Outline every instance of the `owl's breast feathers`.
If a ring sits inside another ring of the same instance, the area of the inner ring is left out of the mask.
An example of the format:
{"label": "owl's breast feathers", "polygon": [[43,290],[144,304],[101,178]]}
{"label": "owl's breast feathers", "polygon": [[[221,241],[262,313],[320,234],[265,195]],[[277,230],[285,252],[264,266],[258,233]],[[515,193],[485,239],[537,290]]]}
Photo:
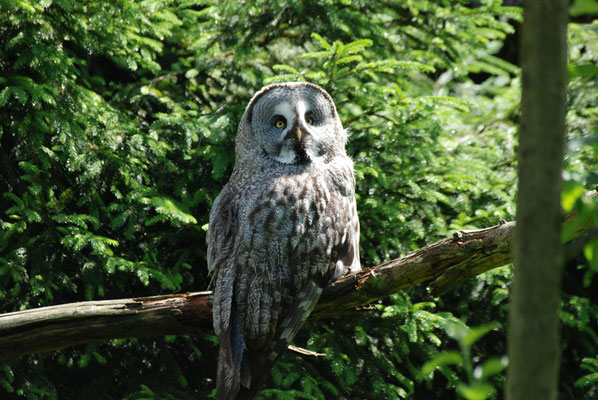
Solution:
{"label": "owl's breast feathers", "polygon": [[[210,221],[209,244],[209,265],[215,280],[214,324],[221,343],[221,357],[229,360],[227,368],[240,368],[240,376],[231,378],[231,386],[239,383],[252,388],[252,394],[265,378],[256,379],[255,374],[266,373],[296,334],[315,306],[325,285],[348,271],[359,269],[359,229],[354,196],[354,180],[351,161],[345,157],[316,170],[306,169],[304,173],[289,174],[275,173],[259,173],[247,179],[236,182],[234,190],[226,187],[216,201]],[[237,358],[239,352],[245,355],[241,363]]]}

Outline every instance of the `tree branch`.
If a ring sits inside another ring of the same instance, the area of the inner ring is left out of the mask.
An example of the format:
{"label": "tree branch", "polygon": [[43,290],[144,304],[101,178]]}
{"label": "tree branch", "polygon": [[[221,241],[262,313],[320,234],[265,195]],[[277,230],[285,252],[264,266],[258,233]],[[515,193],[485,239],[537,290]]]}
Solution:
{"label": "tree branch", "polygon": [[404,257],[342,277],[326,288],[321,299],[312,316],[319,319],[340,315],[352,310],[356,307],[385,297],[400,290],[428,281],[435,294],[442,293],[463,280],[494,268],[510,263],[510,241],[515,225],[514,221],[479,230],[456,232],[453,236],[422,248]]}
{"label": "tree branch", "polygon": [[[17,358],[29,354],[55,350],[74,345],[117,338],[152,336],[171,334],[195,334],[212,332],[211,292],[201,292],[123,299],[80,302],[39,308],[0,315],[0,361]],[[359,307],[403,289],[427,282],[433,294],[438,295],[446,292],[462,281],[491,269],[505,265],[511,261],[511,243],[515,226],[515,222],[502,222],[498,225],[483,229],[457,232],[451,237],[439,241],[398,259],[342,277],[325,289],[319,303],[311,317],[320,319],[347,314]],[[580,226],[567,240],[577,239],[589,230],[590,226]],[[575,215],[566,215],[563,224],[575,223]]]}
{"label": "tree branch", "polygon": [[55,350],[74,345],[116,338],[208,332],[212,329],[210,297],[211,291],[136,298],[80,302],[39,308],[0,315],[0,361],[16,358],[28,354]]}

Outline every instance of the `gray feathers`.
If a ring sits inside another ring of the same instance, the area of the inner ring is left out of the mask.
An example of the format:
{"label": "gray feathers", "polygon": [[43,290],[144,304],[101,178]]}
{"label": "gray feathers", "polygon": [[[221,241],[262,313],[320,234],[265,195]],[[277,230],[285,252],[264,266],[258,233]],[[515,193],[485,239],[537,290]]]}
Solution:
{"label": "gray feathers", "polygon": [[230,180],[216,200],[210,215],[208,238],[208,266],[214,282],[214,327],[220,341],[218,376],[218,395],[220,399],[251,398],[256,396],[270,369],[294,337],[315,306],[325,285],[350,270],[359,270],[359,225],[355,206],[353,166],[345,152],[346,134],[341,125],[331,98],[323,89],[305,82],[270,85],[256,94],[249,104],[240,123],[236,143],[236,164]]}

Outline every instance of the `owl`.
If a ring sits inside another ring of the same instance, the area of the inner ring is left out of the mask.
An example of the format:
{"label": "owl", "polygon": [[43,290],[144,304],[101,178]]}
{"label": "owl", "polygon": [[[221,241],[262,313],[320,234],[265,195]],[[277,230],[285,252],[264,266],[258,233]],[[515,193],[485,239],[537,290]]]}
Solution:
{"label": "owl", "polygon": [[256,397],[271,368],[286,349],[318,302],[324,286],[346,273],[360,269],[359,254],[359,223],[356,209],[353,164],[345,150],[347,135],[341,124],[333,100],[323,88],[309,83],[280,83],[263,87],[250,101],[239,124],[235,148],[235,166],[230,179],[215,201],[210,216],[207,238],[209,271],[212,275],[214,328],[219,340],[217,387],[219,399],[251,399]]}

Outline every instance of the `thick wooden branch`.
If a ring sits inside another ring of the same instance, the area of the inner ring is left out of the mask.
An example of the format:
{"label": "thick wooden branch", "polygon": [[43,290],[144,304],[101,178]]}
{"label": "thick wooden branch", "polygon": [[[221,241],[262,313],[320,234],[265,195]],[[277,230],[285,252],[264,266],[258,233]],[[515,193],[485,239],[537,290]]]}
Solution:
{"label": "thick wooden branch", "polygon": [[55,350],[74,345],[116,338],[137,337],[172,334],[200,333],[212,330],[212,310],[209,303],[211,291],[193,293],[123,299],[80,302],[39,308],[0,315],[0,361],[16,358],[28,354]]}
{"label": "thick wooden branch", "polygon": [[[122,299],[84,302],[45,307],[0,315],[0,361],[16,358],[28,354],[55,350],[73,345],[117,338],[152,336],[171,334],[198,334],[212,331],[211,292],[197,292],[193,293]],[[359,307],[403,289],[427,282],[434,294],[442,294],[462,281],[486,271],[509,263],[511,259],[511,243],[515,226],[515,222],[504,222],[493,227],[477,230],[456,232],[453,236],[422,248],[404,257],[342,277],[326,288],[312,318],[320,319],[347,314]],[[569,240],[579,237],[589,230],[590,226],[577,226]],[[575,217],[567,215],[564,224],[574,223]]]}
{"label": "thick wooden branch", "polygon": [[340,278],[326,289],[312,317],[323,318],[340,315],[357,307],[382,298],[403,289],[427,282],[430,286],[434,294],[441,294],[463,280],[491,269],[502,266],[510,262],[511,239],[515,226],[514,222],[506,222],[492,227],[478,230],[456,232],[453,236],[422,248],[404,257]]}

